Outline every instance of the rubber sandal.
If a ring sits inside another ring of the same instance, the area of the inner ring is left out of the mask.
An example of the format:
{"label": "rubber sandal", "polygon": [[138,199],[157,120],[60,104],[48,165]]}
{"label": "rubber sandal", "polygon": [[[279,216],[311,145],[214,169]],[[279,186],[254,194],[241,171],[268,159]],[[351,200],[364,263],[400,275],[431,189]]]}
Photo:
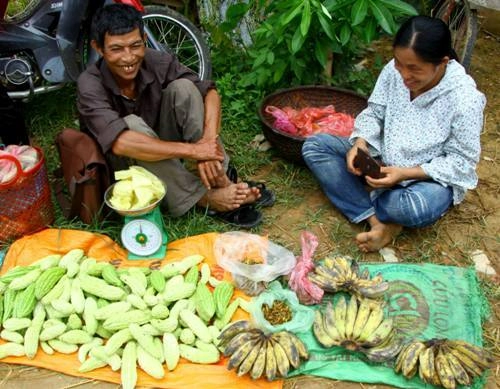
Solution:
{"label": "rubber sandal", "polygon": [[234,210],[223,212],[207,211],[207,215],[217,218],[229,224],[242,228],[246,229],[250,229],[255,227],[259,225],[262,221],[262,216],[261,212],[256,209],[251,205],[244,205]]}
{"label": "rubber sandal", "polygon": [[265,184],[262,182],[249,181],[245,181],[249,186],[250,187],[256,187],[259,189],[261,196],[256,200],[254,204],[259,207],[269,207],[273,206],[276,200],[276,196],[272,190],[266,188]]}

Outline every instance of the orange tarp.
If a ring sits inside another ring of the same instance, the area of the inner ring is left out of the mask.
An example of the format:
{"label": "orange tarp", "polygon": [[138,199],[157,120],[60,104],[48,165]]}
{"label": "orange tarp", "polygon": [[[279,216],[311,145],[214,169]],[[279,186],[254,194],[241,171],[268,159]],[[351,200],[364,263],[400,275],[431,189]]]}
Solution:
{"label": "orange tarp", "polygon": [[[200,254],[205,257],[204,261],[210,265],[213,275],[219,278],[230,278],[230,274],[226,273],[217,264],[213,255],[213,244],[218,233],[209,233],[191,237],[169,243],[166,256],[162,261],[128,260],[126,251],[107,236],[76,230],[54,229],[48,229],[32,235],[21,238],[12,244],[7,254],[0,274],[4,273],[10,268],[17,265],[27,265],[49,254],[63,254],[72,249],[77,248],[83,249],[87,256],[103,261],[122,260],[120,266],[149,266],[154,264],[162,266],[168,262],[182,259],[188,255]],[[227,362],[226,358],[222,358],[217,364],[209,365],[193,364],[181,359],[180,363],[174,371],[170,372],[166,369],[165,379],[157,380],[144,373],[138,367],[138,386],[145,386],[167,388],[202,389],[266,388],[273,389],[282,387],[283,380],[269,382],[262,378],[258,380],[253,380],[247,375],[239,378],[234,370],[228,371],[226,367]],[[76,353],[68,355],[57,353],[48,356],[40,348],[35,358],[31,360],[25,357],[12,357],[4,358],[2,362],[35,366],[49,369],[70,375],[89,378],[116,383],[120,383],[120,373],[111,371],[110,367],[105,367],[86,373],[78,372],[79,363]],[[246,313],[239,308],[232,320],[248,317]],[[235,291],[235,297],[250,298],[239,291]]]}

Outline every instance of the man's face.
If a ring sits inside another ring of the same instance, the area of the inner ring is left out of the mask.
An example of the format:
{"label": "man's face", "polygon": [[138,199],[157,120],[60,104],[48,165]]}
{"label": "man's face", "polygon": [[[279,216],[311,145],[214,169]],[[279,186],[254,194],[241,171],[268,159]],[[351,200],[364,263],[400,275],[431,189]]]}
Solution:
{"label": "man's face", "polygon": [[139,70],[145,54],[145,48],[144,39],[140,34],[140,30],[137,28],[130,32],[120,35],[110,35],[106,33],[103,47],[98,47],[94,42],[95,48],[105,61],[119,86],[126,86],[134,80]]}

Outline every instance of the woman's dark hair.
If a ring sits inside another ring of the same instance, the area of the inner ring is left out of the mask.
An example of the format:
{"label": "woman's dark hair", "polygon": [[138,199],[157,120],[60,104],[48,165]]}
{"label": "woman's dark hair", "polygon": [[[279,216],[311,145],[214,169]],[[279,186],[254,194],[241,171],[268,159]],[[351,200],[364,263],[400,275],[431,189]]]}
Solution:
{"label": "woman's dark hair", "polygon": [[110,4],[99,9],[94,16],[92,22],[92,37],[97,43],[99,47],[103,47],[106,33],[110,35],[122,35],[130,32],[137,28],[139,29],[141,37],[144,35],[144,24],[141,13],[132,6],[121,4]]}
{"label": "woman's dark hair", "polygon": [[404,48],[411,48],[422,60],[436,65],[440,63],[445,56],[458,61],[458,58],[451,44],[451,34],[447,25],[440,19],[420,15],[412,17],[404,22],[396,34],[393,43],[393,48],[399,47]]}

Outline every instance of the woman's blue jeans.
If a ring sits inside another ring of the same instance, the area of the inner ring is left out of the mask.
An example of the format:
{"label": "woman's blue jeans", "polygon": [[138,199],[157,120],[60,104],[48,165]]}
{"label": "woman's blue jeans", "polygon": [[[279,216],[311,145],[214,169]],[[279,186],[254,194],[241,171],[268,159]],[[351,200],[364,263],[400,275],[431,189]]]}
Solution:
{"label": "woman's blue jeans", "polygon": [[302,148],[302,155],[308,167],[312,171],[329,200],[353,223],[358,223],[374,215],[383,223],[393,223],[408,227],[422,227],[432,224],[444,214],[452,204],[453,198],[452,189],[430,180],[424,181],[416,181],[406,186],[395,186],[389,189],[366,191],[364,179],[347,171],[346,160],[346,154],[352,147],[347,138],[324,134],[319,134],[307,138]]}

